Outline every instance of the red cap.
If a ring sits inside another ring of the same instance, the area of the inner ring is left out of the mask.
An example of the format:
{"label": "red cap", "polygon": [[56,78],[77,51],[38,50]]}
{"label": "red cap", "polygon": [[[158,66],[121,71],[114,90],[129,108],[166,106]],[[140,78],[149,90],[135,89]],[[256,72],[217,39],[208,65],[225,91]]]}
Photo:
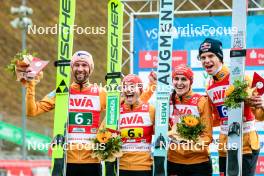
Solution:
{"label": "red cap", "polygon": [[141,92],[143,91],[143,84],[142,86],[143,83],[139,76],[138,76],[134,74],[128,74],[128,75],[124,77],[122,83],[123,81],[123,84],[127,82],[133,83],[134,84],[138,86]]}
{"label": "red cap", "polygon": [[176,66],[173,71],[172,74],[172,78],[173,78],[177,75],[183,75],[189,79],[192,85],[193,81],[193,73],[191,69],[184,65],[178,65],[180,66]]}

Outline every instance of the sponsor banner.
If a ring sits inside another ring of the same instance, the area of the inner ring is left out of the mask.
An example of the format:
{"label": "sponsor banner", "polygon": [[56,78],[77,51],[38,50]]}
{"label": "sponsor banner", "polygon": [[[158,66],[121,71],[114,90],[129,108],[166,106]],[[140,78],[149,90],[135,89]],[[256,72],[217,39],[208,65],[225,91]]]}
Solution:
{"label": "sponsor banner", "polygon": [[[185,63],[194,70],[194,75],[201,74],[195,71],[203,71],[200,61],[197,58],[199,45],[205,38],[209,37],[221,40],[223,44],[224,63],[229,66],[230,60],[230,56],[231,36],[234,31],[231,26],[231,17],[225,16],[219,16],[217,17],[194,17],[176,18],[175,17],[171,34],[174,38],[173,45],[173,52],[184,51],[184,56],[186,56],[186,60],[180,60],[180,58],[175,59],[183,62],[180,63]],[[157,57],[158,43],[158,18],[136,18],[134,21],[134,33],[133,60],[131,63],[132,72],[140,75],[141,72],[149,72],[155,69]],[[247,48],[250,48],[247,54],[246,70],[256,70],[260,71],[264,63],[264,42],[264,26],[260,25],[264,19],[264,15],[259,15],[257,16],[249,16],[247,22]],[[202,93],[201,84],[196,81],[194,81],[193,89],[197,92]],[[144,79],[146,78],[140,77]]]}
{"label": "sponsor banner", "polygon": [[137,144],[130,143],[126,143],[122,145],[122,151],[138,151],[143,152],[143,151],[147,152],[151,150],[151,145],[147,143],[135,143]]}
{"label": "sponsor banner", "polygon": [[112,96],[108,95],[107,98],[107,108],[105,109],[108,109],[106,113],[107,113],[107,124],[110,126],[115,126],[118,117],[116,116],[116,112],[117,112],[119,107],[118,102],[119,104],[118,96]]}
{"label": "sponsor banner", "polygon": [[84,144],[91,143],[91,140],[95,138],[96,138],[96,134],[80,134],[72,133],[68,133],[68,143],[82,143]]}
{"label": "sponsor banner", "polygon": [[[186,64],[193,69],[194,75],[193,90],[201,94],[205,94],[205,88],[210,78],[210,76],[205,73],[200,62],[197,58],[199,45],[205,38],[209,37],[220,40],[223,44],[224,64],[230,67],[230,57],[231,37],[233,30],[231,26],[231,16],[220,16],[216,17],[194,17],[174,18],[174,28],[171,32],[174,38],[173,47],[173,52],[182,51],[186,52]],[[134,23],[134,33],[133,60],[131,63],[132,72],[139,75],[144,83],[148,84],[148,76],[150,71],[155,70],[155,62],[157,59],[157,54],[151,53],[158,50],[158,18],[135,18]],[[248,50],[246,60],[246,74],[253,78],[253,72],[257,72],[260,76],[264,77],[264,72],[263,68],[264,62],[264,34],[264,23],[263,25],[264,18],[263,14],[256,16],[249,16],[247,22],[247,46]],[[214,175],[219,175],[217,144],[219,140],[219,128],[214,128],[214,134],[213,132],[214,141],[210,146],[211,156],[212,158]],[[263,125],[258,126],[261,145],[262,146],[258,163],[256,175],[264,175],[263,168],[264,164],[263,162],[264,152],[263,148],[264,142],[264,127],[263,123],[259,123]],[[155,105],[156,98],[154,93],[150,100],[150,103]],[[145,52],[150,52],[149,55]]]}
{"label": "sponsor banner", "polygon": [[[158,51],[140,51],[139,56],[139,68],[157,68],[158,62]],[[185,64],[186,66],[187,62],[187,51],[173,51],[172,54],[172,67],[175,67],[176,65]]]}
{"label": "sponsor banner", "polygon": [[259,156],[257,164],[256,173],[259,174],[264,174],[264,156]]}
{"label": "sponsor banner", "polygon": [[249,66],[264,66],[264,48],[256,49],[257,48],[253,49],[247,49],[246,58],[246,65]]}
{"label": "sponsor banner", "polygon": [[9,176],[49,176],[50,174],[51,161],[49,160],[25,160],[27,161],[21,160],[0,160],[0,175],[3,174]]}
{"label": "sponsor banner", "polygon": [[128,127],[141,126],[147,126],[152,125],[152,123],[149,117],[149,112],[139,112],[141,113],[136,114],[138,113],[129,113],[121,114],[120,117],[120,127],[126,127],[130,126]]}
{"label": "sponsor banner", "polygon": [[91,133],[95,133],[97,132],[97,128],[92,128],[91,126],[77,125],[69,125],[68,132],[71,133],[87,133],[87,134]]}
{"label": "sponsor banner", "polygon": [[88,109],[91,110],[95,110],[95,111],[100,109],[100,101],[98,96],[89,95],[85,95],[71,94],[70,96],[70,100],[69,109],[72,110],[76,110],[76,109],[80,110],[84,110]]}

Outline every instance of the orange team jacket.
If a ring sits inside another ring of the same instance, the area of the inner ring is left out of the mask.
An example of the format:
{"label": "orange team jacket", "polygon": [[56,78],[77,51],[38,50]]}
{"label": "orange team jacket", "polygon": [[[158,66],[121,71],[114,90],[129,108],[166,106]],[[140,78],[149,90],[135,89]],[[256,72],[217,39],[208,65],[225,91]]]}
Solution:
{"label": "orange team jacket", "polygon": [[[86,113],[92,112],[95,118],[94,122],[89,129],[84,129],[90,133],[85,136],[89,136],[90,138],[95,137],[96,132],[99,127],[101,121],[100,116],[100,112],[104,111],[106,106],[106,93],[103,89],[88,83],[84,84],[82,88],[76,83],[72,83],[70,87],[70,91],[73,98],[70,98],[69,108],[69,112],[73,113],[77,110]],[[27,90],[26,95],[27,111],[27,115],[32,117],[50,111],[55,108],[55,91],[53,91],[47,95],[40,101],[36,101],[35,96],[35,81],[30,81],[26,83]],[[97,159],[91,157],[91,150],[86,149],[82,150],[77,149],[79,145],[71,144],[71,149],[67,151],[67,163],[100,163]],[[84,141],[88,141],[84,138],[81,138],[72,130],[80,127],[73,125],[69,127],[70,138],[72,143],[76,142],[81,143]],[[147,89],[147,91],[143,92],[140,98],[143,102],[147,101],[151,95],[150,89]],[[83,96],[87,97],[83,99],[87,101],[78,102],[78,97]],[[91,107],[89,103],[94,102],[95,107]],[[82,105],[86,107],[84,108],[78,107],[77,105]],[[87,99],[92,99],[89,102]],[[77,98],[75,101],[74,97]],[[149,85],[150,87],[153,85]]]}
{"label": "orange team jacket", "polygon": [[150,105],[147,103],[140,102],[139,104],[132,105],[128,105],[124,103],[121,106],[120,111],[120,115],[119,126],[122,138],[123,143],[122,147],[123,155],[120,159],[120,170],[131,170],[138,171],[147,170],[151,170],[152,163],[151,152],[151,140],[154,133],[155,110],[154,106]]}
{"label": "orange team jacket", "polygon": [[[224,105],[225,91],[229,85],[229,72],[228,67],[224,66],[209,82],[207,89],[207,93],[210,100],[210,104],[212,108],[213,114],[213,122],[214,126],[220,126],[219,146],[218,148],[219,154],[222,158],[226,156],[227,141],[228,123],[227,109]],[[263,121],[264,117],[263,108],[256,108],[250,107],[245,104],[244,112],[243,135],[243,154],[252,153],[252,150],[258,150],[260,147],[258,136],[255,127],[255,120]],[[251,80],[247,77],[245,77],[246,81],[247,79],[251,86]]]}
{"label": "orange team jacket", "polygon": [[[188,93],[180,98],[176,96],[174,102],[174,108],[172,102],[173,101],[171,98],[170,107],[171,113],[169,121],[171,126],[175,125],[179,120],[179,116],[190,114],[195,115],[201,118],[202,125],[203,123],[205,127],[202,134],[199,137],[199,143],[203,144],[203,146],[192,147],[192,145],[171,143],[168,153],[168,160],[171,162],[181,164],[196,164],[209,161],[209,145],[212,140],[212,126],[211,107],[210,109],[208,98],[198,94],[196,94],[190,91]],[[192,144],[195,145],[195,143]]]}
{"label": "orange team jacket", "polygon": [[[202,142],[203,140],[204,146],[203,150],[200,149],[196,150],[185,150],[184,151],[182,147],[175,148],[175,144],[171,144],[171,149],[173,149],[174,150],[169,150],[168,155],[168,160],[175,163],[188,164],[193,164],[205,162],[209,160],[209,147],[208,147],[212,140],[212,114],[211,109],[209,105],[209,102],[208,97],[201,96],[198,101],[194,106],[191,100],[193,99],[191,98],[197,98],[197,94],[196,96],[194,96],[195,94],[191,91],[184,96],[183,96],[181,100],[177,98],[175,103],[178,104],[178,108],[185,108],[183,109],[179,110],[184,114],[188,113],[188,110],[184,109],[191,107],[196,106],[198,113],[200,114],[196,114],[201,117],[202,121],[206,128],[201,136],[201,138]],[[172,114],[175,113],[172,106],[172,102],[170,102],[171,109],[171,116],[175,116]],[[153,91],[150,91],[147,98],[150,98]],[[151,88],[155,91],[156,85],[153,84]],[[170,118],[170,122],[174,121],[172,120],[174,119]]]}

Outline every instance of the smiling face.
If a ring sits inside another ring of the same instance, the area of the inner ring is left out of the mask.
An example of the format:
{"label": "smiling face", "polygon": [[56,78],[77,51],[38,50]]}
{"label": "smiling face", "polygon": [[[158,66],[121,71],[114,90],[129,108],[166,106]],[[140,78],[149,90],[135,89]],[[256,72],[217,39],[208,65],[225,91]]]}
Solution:
{"label": "smiling face", "polygon": [[72,66],[72,71],[73,77],[75,82],[79,84],[82,83],[84,83],[88,81],[90,72],[90,68],[88,63],[84,61],[76,61]]}
{"label": "smiling face", "polygon": [[214,53],[210,52],[205,52],[200,55],[200,59],[203,67],[208,74],[211,75],[215,75],[218,69],[222,66],[222,62],[219,59]]}
{"label": "smiling face", "polygon": [[140,93],[141,95],[140,86],[142,85],[138,85],[134,83],[130,82],[124,82],[123,85],[123,91],[122,91],[124,98],[125,103],[129,105],[132,105],[138,102],[139,101]]}
{"label": "smiling face", "polygon": [[176,75],[173,79],[173,81],[172,82],[176,92],[176,94],[180,97],[184,95],[189,92],[189,91],[191,87],[191,81],[189,79],[188,80],[186,76],[182,75]]}

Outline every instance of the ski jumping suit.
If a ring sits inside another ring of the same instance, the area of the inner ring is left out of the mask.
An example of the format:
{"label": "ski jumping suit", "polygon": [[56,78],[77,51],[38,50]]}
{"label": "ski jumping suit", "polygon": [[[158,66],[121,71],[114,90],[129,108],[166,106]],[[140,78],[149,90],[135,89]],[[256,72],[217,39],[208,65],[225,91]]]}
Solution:
{"label": "ski jumping suit", "polygon": [[[103,90],[96,86],[92,85],[88,83],[82,84],[81,88],[79,84],[72,83],[70,87],[70,91],[69,112],[76,113],[84,113],[92,115],[92,119],[88,119],[92,122],[89,126],[84,126],[76,124],[70,122],[68,129],[68,139],[67,162],[67,175],[75,175],[87,173],[87,170],[91,169],[95,171],[94,175],[100,175],[100,165],[99,160],[91,157],[91,150],[85,149],[90,140],[95,137],[101,121],[100,117],[100,113],[105,109],[106,104],[105,100],[106,98],[106,94]],[[35,89],[34,80],[28,83],[26,96],[27,102],[27,114],[30,116],[36,116],[44,112],[47,112],[55,108],[55,91],[51,92],[40,101],[36,102],[35,99]],[[77,130],[81,130],[78,132]]]}
{"label": "ski jumping suit", "polygon": [[211,112],[208,100],[208,98],[198,94],[194,94],[191,90],[180,98],[172,93],[171,97],[174,96],[174,104],[172,97],[170,103],[171,116],[169,120],[171,127],[177,123],[179,116],[184,115],[190,114],[195,115],[200,117],[202,122],[205,126],[204,132],[200,136],[200,138],[203,143],[203,147],[192,147],[185,144],[181,144],[171,143],[168,153],[168,175],[175,175],[182,176],[186,175],[199,174],[205,176],[210,176],[212,173],[212,168],[211,163],[209,157],[209,145],[212,140],[212,123]]}
{"label": "ski jumping suit", "polygon": [[[220,125],[219,148],[218,148],[220,159],[219,157],[220,171],[225,173],[226,169],[226,147],[228,136],[227,137],[228,129],[228,122],[227,109],[224,105],[225,91],[229,85],[229,71],[227,67],[223,65],[223,68],[210,80],[209,85],[207,89],[207,93],[210,98],[213,108],[214,125]],[[258,136],[255,127],[255,120],[263,120],[264,116],[263,109],[259,108],[253,108],[245,105],[244,111],[243,138],[243,167],[242,165],[243,171],[242,170],[243,176],[250,176],[255,174],[256,164],[260,147]]]}
{"label": "ski jumping suit", "polygon": [[154,129],[155,111],[154,106],[147,103],[140,102],[138,104],[130,105],[123,103],[120,109],[120,115],[119,126],[121,133],[123,144],[122,149],[123,155],[120,159],[120,175],[141,175],[143,176],[152,175],[151,166],[152,168],[151,149],[151,143],[152,135],[154,134],[153,129]]}

